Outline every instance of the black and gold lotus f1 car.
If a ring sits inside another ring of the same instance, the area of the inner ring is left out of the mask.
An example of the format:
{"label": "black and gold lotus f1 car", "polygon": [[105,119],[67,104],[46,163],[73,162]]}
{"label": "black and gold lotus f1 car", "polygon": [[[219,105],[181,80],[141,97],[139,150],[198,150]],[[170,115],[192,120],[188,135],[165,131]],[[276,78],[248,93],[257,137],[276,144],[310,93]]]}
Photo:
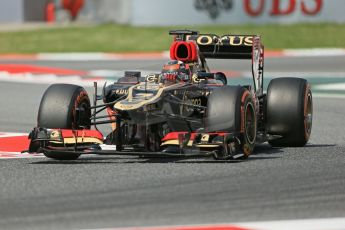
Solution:
{"label": "black and gold lotus f1 car", "polygon": [[[258,35],[229,35],[219,36],[211,34],[201,34],[197,31],[178,30],[169,32],[174,38],[170,50],[170,61],[164,65],[162,71],[145,76],[137,71],[126,71],[118,81],[103,87],[101,94],[97,93],[97,83],[95,83],[92,104],[87,93],[81,86],[66,84],[53,84],[45,92],[40,103],[37,126],[30,134],[31,142],[29,152],[43,152],[47,157],[60,160],[76,159],[82,154],[104,154],[145,156],[204,157],[212,157],[225,160],[248,157],[253,151],[257,143],[267,142],[273,146],[303,146],[309,141],[312,125],[312,94],[308,81],[298,78],[278,78],[271,80],[266,93],[263,87],[264,48]],[[224,72],[211,72],[205,60],[210,58],[221,59],[249,59],[252,63],[253,85],[229,85]],[[102,124],[111,124],[111,132],[104,136],[97,128]]]}

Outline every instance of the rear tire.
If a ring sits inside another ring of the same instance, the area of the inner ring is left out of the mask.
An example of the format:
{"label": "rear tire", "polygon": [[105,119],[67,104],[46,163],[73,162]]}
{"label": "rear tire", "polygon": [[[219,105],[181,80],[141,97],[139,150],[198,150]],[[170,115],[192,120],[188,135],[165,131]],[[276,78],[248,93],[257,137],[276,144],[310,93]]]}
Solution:
{"label": "rear tire", "polygon": [[307,143],[310,137],[312,125],[312,116],[313,112],[312,95],[310,87],[308,83],[305,79],[295,78],[279,78],[271,80],[268,87],[267,94],[266,118],[267,120],[266,129],[268,134],[282,136],[279,138],[268,141],[272,146],[279,147],[287,146],[296,147],[302,147]]}
{"label": "rear tire", "polygon": [[255,146],[256,140],[257,123],[254,103],[250,92],[246,89],[240,86],[224,86],[212,92],[208,99],[206,122],[205,130],[208,132],[222,132],[235,133],[237,134],[242,133],[241,147],[245,156],[248,157],[253,151]]}
{"label": "rear tire", "polygon": [[[41,100],[38,115],[38,127],[54,129],[90,129],[90,116],[91,118],[90,101],[87,93],[84,88],[76,85],[66,84],[52,84],[45,92]],[[76,159],[81,155],[73,152],[65,153],[57,153],[45,152],[44,155],[49,158],[60,160],[74,160]]]}

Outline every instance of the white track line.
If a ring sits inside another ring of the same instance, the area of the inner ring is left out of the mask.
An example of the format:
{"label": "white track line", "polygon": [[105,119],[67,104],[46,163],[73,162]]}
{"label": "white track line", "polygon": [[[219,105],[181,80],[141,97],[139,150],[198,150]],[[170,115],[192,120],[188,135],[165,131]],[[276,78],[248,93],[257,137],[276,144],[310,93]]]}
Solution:
{"label": "white track line", "polygon": [[288,57],[309,57],[328,56],[344,56],[345,54],[345,49],[333,48],[314,48],[312,49],[289,49],[283,50],[283,56]]}
{"label": "white track line", "polygon": [[113,57],[109,57],[104,53],[40,53],[38,54],[37,55],[37,60],[59,61],[88,61],[107,60],[119,60],[119,58]]}
{"label": "white track line", "polygon": [[344,230],[345,228],[345,218],[331,218],[329,219],[314,219],[294,220],[274,221],[260,222],[244,223],[240,224],[242,223],[235,224],[238,226],[248,228],[266,230],[290,230],[294,229],[303,230]]}
{"label": "white track line", "polygon": [[5,159],[19,159],[36,158],[41,158],[46,157],[42,154],[31,154],[27,153],[13,152],[6,152],[0,151],[0,160]]}
{"label": "white track line", "polygon": [[324,90],[344,90],[345,92],[345,83],[332,83],[328,84],[322,84],[314,86],[315,89]]}
{"label": "white track line", "polygon": [[160,226],[139,227],[117,228],[100,228],[96,230],[162,230],[160,229],[169,230],[206,230],[221,229],[225,230],[227,229],[231,230],[241,228],[241,229],[256,230],[345,230],[345,218],[329,218],[327,219],[313,219],[291,220],[272,221],[258,222],[234,223],[213,224],[191,225]]}
{"label": "white track line", "polygon": [[11,137],[22,136],[26,136],[29,134],[25,133],[16,133],[12,132],[14,133],[10,132],[0,132],[0,138]]}

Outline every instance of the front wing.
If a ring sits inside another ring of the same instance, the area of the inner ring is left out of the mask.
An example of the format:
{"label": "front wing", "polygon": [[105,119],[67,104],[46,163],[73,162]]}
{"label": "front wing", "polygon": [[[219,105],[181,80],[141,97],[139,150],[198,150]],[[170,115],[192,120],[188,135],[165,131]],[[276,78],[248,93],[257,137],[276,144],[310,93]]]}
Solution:
{"label": "front wing", "polygon": [[77,130],[55,129],[36,128],[30,133],[29,137],[31,140],[29,152],[41,152],[48,156],[54,153],[54,155],[60,154],[65,155],[70,153],[77,154],[119,155],[128,156],[155,157],[212,157],[216,159],[235,159],[245,156],[238,149],[241,144],[237,134],[220,132],[218,133],[172,132],[167,134],[161,141],[161,151],[149,151],[142,146],[130,145],[123,145],[122,150],[117,150],[115,145],[108,145],[103,143],[104,137],[98,130]]}

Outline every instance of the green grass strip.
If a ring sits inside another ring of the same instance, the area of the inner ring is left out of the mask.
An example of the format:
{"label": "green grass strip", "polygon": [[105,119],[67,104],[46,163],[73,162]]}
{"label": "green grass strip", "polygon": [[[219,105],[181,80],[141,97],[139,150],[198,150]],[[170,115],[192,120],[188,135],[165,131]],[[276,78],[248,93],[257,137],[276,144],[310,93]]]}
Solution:
{"label": "green grass strip", "polygon": [[219,35],[230,34],[256,34],[261,35],[266,49],[306,48],[321,47],[345,47],[345,24],[307,24],[285,25],[247,25],[197,26],[163,27],[136,27],[124,25],[106,24],[94,26],[75,26],[60,28],[38,29],[29,31],[7,32],[0,32],[0,53],[27,53],[50,52],[138,52],[159,51],[168,50],[172,39],[168,34],[169,29],[189,29],[198,30],[202,33],[214,33]]}

